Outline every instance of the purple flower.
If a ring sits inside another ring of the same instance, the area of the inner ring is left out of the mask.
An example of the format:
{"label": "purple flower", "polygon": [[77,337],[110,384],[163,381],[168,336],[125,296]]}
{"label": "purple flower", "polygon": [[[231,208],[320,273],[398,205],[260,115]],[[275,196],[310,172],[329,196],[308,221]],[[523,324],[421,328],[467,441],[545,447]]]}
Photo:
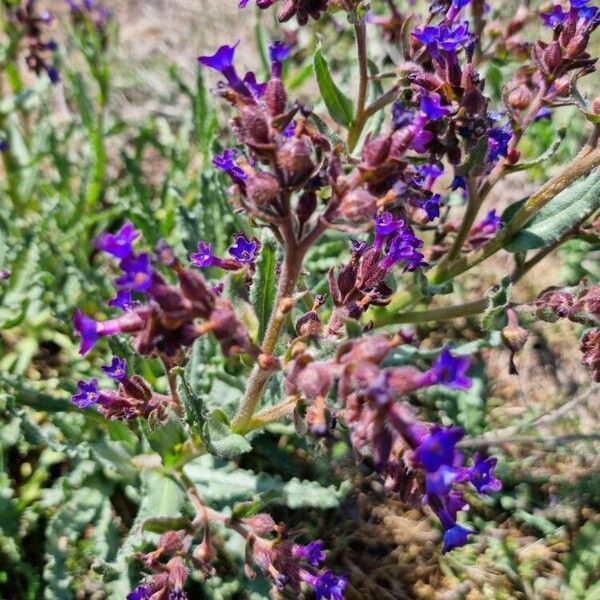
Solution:
{"label": "purple flower", "polygon": [[251,263],[255,261],[258,255],[259,245],[256,240],[249,240],[242,234],[238,234],[235,238],[235,243],[228,250],[229,254],[237,261],[241,263]]}
{"label": "purple flower", "polygon": [[554,28],[558,25],[565,23],[569,15],[569,11],[564,11],[560,5],[554,5],[552,9],[548,12],[540,13],[540,16],[545,26],[549,27]]}
{"label": "purple flower", "polygon": [[151,594],[152,594],[152,590],[146,586],[140,585],[127,595],[126,600],[150,600]]}
{"label": "purple flower", "polygon": [[242,183],[247,177],[244,171],[236,164],[235,160],[239,153],[233,149],[226,149],[221,153],[223,154],[213,157],[212,164],[217,168],[228,174],[235,183]]}
{"label": "purple flower", "polygon": [[444,465],[451,468],[454,465],[456,457],[455,447],[457,442],[463,437],[464,431],[458,427],[452,427],[444,429],[439,427],[434,427],[428,435],[423,439],[415,450],[415,458],[420,465],[429,473],[434,473]]}
{"label": "purple flower", "polygon": [[395,101],[392,106],[392,126],[394,130],[399,129],[408,125],[413,121],[414,117],[414,112],[410,110],[403,104],[399,101]]}
{"label": "purple flower", "polygon": [[117,285],[124,289],[132,291],[145,292],[149,290],[152,285],[153,271],[150,255],[146,253],[140,253],[142,254],[129,256],[121,261],[120,266],[125,274],[116,280]]}
{"label": "purple flower", "polygon": [[99,236],[95,243],[96,248],[113,256],[120,259],[128,258],[133,253],[132,245],[135,240],[139,237],[140,233],[134,229],[133,224],[128,222],[122,226],[120,230],[115,234],[108,233],[104,233]]}
{"label": "purple flower", "polygon": [[343,600],[343,593],[348,583],[347,579],[342,576],[335,576],[332,571],[327,570],[316,576],[306,572],[302,573],[303,578],[314,590],[316,600]]}
{"label": "purple flower", "polygon": [[479,231],[491,234],[495,233],[500,227],[502,222],[501,216],[497,214],[495,209],[490,210],[486,216],[476,227],[477,231]]}
{"label": "purple flower", "polygon": [[199,268],[204,268],[212,266],[218,261],[213,253],[211,244],[209,244],[201,240],[197,244],[197,252],[190,254],[190,260],[193,265]]}
{"label": "purple flower", "polygon": [[97,322],[87,316],[79,310],[76,310],[73,319],[74,326],[81,338],[80,353],[82,355],[86,354],[94,345],[98,337],[98,326]]}
{"label": "purple flower", "polygon": [[97,379],[93,379],[88,383],[82,380],[78,381],[77,385],[79,392],[71,397],[71,402],[80,408],[84,409],[99,402],[100,398],[100,393],[98,389],[98,384]]}
{"label": "purple flower", "polygon": [[430,190],[432,185],[439,177],[443,175],[444,171],[443,167],[439,165],[430,163],[419,166],[416,170],[416,175],[413,181],[418,185],[423,186]]}
{"label": "purple flower", "polygon": [[441,197],[439,194],[435,194],[430,198],[421,203],[420,206],[426,213],[428,221],[431,221],[439,216],[440,212],[440,207]]}
{"label": "purple flower", "polygon": [[318,567],[320,563],[325,560],[325,554],[323,550],[324,543],[320,541],[312,542],[304,546],[294,546],[294,556],[305,560],[314,567]]}
{"label": "purple flower", "polygon": [[475,486],[479,493],[484,494],[499,491],[502,487],[501,481],[494,477],[493,472],[497,464],[497,460],[494,456],[484,459],[476,452],[473,457],[474,464],[469,470],[468,480]]}
{"label": "purple flower", "polygon": [[430,119],[434,120],[442,118],[450,113],[450,109],[440,104],[441,98],[439,94],[435,93],[431,93],[430,95],[421,95],[420,108],[421,113]]}
{"label": "purple flower", "polygon": [[418,250],[423,244],[421,240],[415,236],[408,227],[403,231],[397,232],[390,242],[387,253],[379,264],[382,269],[388,270],[397,263],[404,262],[406,271],[412,271],[425,264],[424,257]]}
{"label": "purple flower", "polygon": [[404,228],[405,224],[403,219],[394,220],[393,215],[389,212],[386,211],[373,218],[374,222],[375,235],[376,239],[375,242],[380,248],[383,243],[384,239],[389,235]]}
{"label": "purple flower", "polygon": [[470,366],[470,361],[469,357],[463,356],[456,357],[451,354],[450,350],[446,347],[442,351],[430,372],[433,384],[440,384],[453,389],[467,389],[471,387],[471,380],[465,375]]}
{"label": "purple flower", "polygon": [[445,504],[447,512],[454,522],[459,511],[468,510],[469,506],[466,502],[461,491],[455,490],[447,494],[445,500],[446,500]]}
{"label": "purple flower", "polygon": [[249,70],[244,77],[243,81],[246,86],[250,91],[253,97],[258,100],[262,98],[265,92],[267,84],[265,83],[258,83],[255,73]]}
{"label": "purple flower", "polygon": [[269,55],[271,63],[271,74],[273,78],[280,78],[282,73],[283,62],[289,57],[291,49],[292,48],[281,41],[274,41],[269,47]]}
{"label": "purple flower", "polygon": [[109,366],[101,366],[101,370],[111,378],[117,381],[123,380],[127,375],[127,365],[125,360],[117,356],[114,356]]}
{"label": "purple flower", "polygon": [[476,533],[475,531],[467,528],[459,524],[455,524],[444,531],[442,554],[446,553],[455,548],[464,546],[467,543],[467,539],[469,535]]}
{"label": "purple flower", "polygon": [[114,298],[108,301],[108,305],[113,308],[117,308],[122,310],[126,310],[130,309],[133,303],[132,294],[129,290],[119,290]]}
{"label": "purple flower", "polygon": [[458,470],[452,467],[443,464],[438,470],[431,473],[427,473],[426,478],[426,489],[428,494],[444,495],[448,493],[452,485],[458,479]]}
{"label": "purple flower", "polygon": [[233,63],[236,48],[239,43],[239,41],[233,46],[223,45],[216,51],[214,55],[198,57],[198,62],[202,65],[218,71],[224,76],[230,86],[239,93],[246,96],[250,96],[249,91],[243,81],[241,81],[234,68]]}
{"label": "purple flower", "polygon": [[512,137],[512,128],[508,124],[501,127],[488,129],[488,162],[491,164],[495,163],[500,157],[506,157],[508,150],[508,145]]}
{"label": "purple flower", "polygon": [[169,593],[167,600],[188,600],[188,596],[182,588],[176,587],[178,588],[173,588]]}

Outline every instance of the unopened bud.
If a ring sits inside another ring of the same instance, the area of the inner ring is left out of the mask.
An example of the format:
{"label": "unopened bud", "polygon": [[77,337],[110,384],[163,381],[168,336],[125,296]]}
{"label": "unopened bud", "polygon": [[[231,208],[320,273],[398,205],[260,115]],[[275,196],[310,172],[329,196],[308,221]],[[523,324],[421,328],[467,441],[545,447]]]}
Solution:
{"label": "unopened bud", "polygon": [[247,177],[246,184],[247,196],[257,205],[265,205],[275,202],[281,189],[278,181],[272,174],[261,172],[257,172]]}
{"label": "unopened bud", "polygon": [[314,165],[312,159],[312,145],[304,138],[298,138],[294,137],[286,141],[277,151],[277,163],[287,176],[289,183],[293,185],[306,179],[314,171]]}
{"label": "unopened bud", "polygon": [[517,316],[514,310],[508,308],[507,313],[508,322],[507,326],[503,328],[501,332],[502,340],[511,353],[509,365],[509,374],[518,374],[514,362],[514,355],[523,348],[528,338],[529,332],[519,325]]}
{"label": "unopened bud", "polygon": [[310,400],[314,400],[319,396],[326,396],[332,384],[331,368],[323,364],[313,362],[308,364],[305,368],[300,371],[296,379],[296,384],[298,388],[305,397]]}
{"label": "unopened bud", "polygon": [[256,106],[245,106],[240,111],[239,118],[240,128],[244,139],[255,143],[266,144],[269,140],[269,128],[263,112]]}
{"label": "unopened bud", "polygon": [[573,59],[584,53],[587,47],[589,40],[588,36],[582,33],[578,33],[568,44],[566,50],[566,54],[567,58]]}
{"label": "unopened bud", "polygon": [[600,115],[600,96],[594,99],[592,103],[592,112],[596,115]]}
{"label": "unopened bud", "polygon": [[372,167],[378,166],[385,161],[388,156],[391,145],[391,135],[380,135],[365,142],[361,155],[363,161],[367,166]]}
{"label": "unopened bud", "polygon": [[569,97],[571,93],[571,79],[569,75],[564,75],[556,80],[554,83],[554,90],[557,96],[562,97]]}
{"label": "unopened bud", "polygon": [[365,223],[371,219],[375,212],[377,207],[377,198],[364,189],[359,188],[350,191],[344,195],[338,209],[340,216],[346,221],[352,224],[361,224]]}
{"label": "unopened bud", "polygon": [[264,95],[264,99],[269,110],[272,116],[276,116],[282,114],[285,110],[287,102],[287,94],[282,80],[278,78],[271,78],[267,84]]}
{"label": "unopened bud", "polygon": [[314,311],[310,311],[303,315],[297,320],[295,328],[298,335],[301,336],[318,336],[321,332],[322,325],[318,314]]}
{"label": "unopened bud", "polygon": [[531,102],[532,96],[531,92],[527,86],[521,85],[515,89],[510,92],[508,96],[508,103],[510,107],[516,110],[523,110],[527,108]]}
{"label": "unopened bud", "polygon": [[252,517],[242,519],[242,522],[247,525],[259,536],[264,536],[270,533],[276,529],[276,523],[270,515],[266,513],[260,513]]}
{"label": "unopened bud", "polygon": [[543,53],[542,57],[542,61],[547,70],[548,73],[553,73],[561,64],[563,59],[562,52],[560,45],[557,41],[552,41],[546,48]]}

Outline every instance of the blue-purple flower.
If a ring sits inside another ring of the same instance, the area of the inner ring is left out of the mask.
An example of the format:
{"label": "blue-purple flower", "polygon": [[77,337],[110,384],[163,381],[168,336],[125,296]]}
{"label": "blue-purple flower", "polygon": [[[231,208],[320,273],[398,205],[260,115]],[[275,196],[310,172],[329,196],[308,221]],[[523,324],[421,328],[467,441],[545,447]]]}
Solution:
{"label": "blue-purple flower", "polygon": [[127,290],[118,290],[118,291],[115,297],[108,301],[108,305],[113,308],[124,310],[129,310],[133,304],[133,300],[131,291]]}
{"label": "blue-purple flower", "polygon": [[431,369],[430,373],[433,383],[440,384],[453,389],[467,389],[471,387],[471,381],[466,375],[470,365],[470,359],[466,356],[454,356],[446,346],[442,351]]}
{"label": "blue-purple flower", "polygon": [[239,93],[246,96],[250,96],[250,92],[244,83],[237,74],[233,65],[235,51],[239,42],[232,46],[224,45],[219,47],[215,54],[198,57],[198,62],[203,66],[211,68],[221,73],[225,78],[230,86]]}
{"label": "blue-purple flower", "polygon": [[414,112],[406,107],[403,103],[399,101],[395,101],[392,106],[392,126],[394,130],[396,130],[411,124],[414,118]]}
{"label": "blue-purple flower", "polygon": [[99,402],[100,398],[100,392],[98,388],[98,383],[97,379],[92,379],[89,383],[82,380],[78,381],[77,386],[79,391],[71,397],[71,402],[80,408],[84,409]]}
{"label": "blue-purple flower", "polygon": [[212,250],[212,245],[201,240],[197,244],[197,252],[190,254],[190,260],[193,265],[199,268],[206,268],[215,265],[217,260]]}
{"label": "blue-purple flower", "polygon": [[559,5],[554,5],[550,11],[540,13],[540,16],[544,24],[549,27],[554,28],[558,25],[564,24],[567,19],[569,15],[569,11],[563,11],[563,8]]}
{"label": "blue-purple flower", "polygon": [[213,166],[228,174],[235,183],[241,183],[248,177],[241,167],[237,165],[235,161],[239,154],[235,149],[226,149],[219,155],[213,157],[212,162]]}
{"label": "blue-purple flower", "polygon": [[405,227],[405,223],[403,219],[395,220],[392,214],[386,211],[373,218],[374,222],[375,238],[375,245],[381,247],[385,238],[390,235],[404,228]]}
{"label": "blue-purple flower", "polygon": [[441,98],[439,94],[435,93],[425,94],[421,95],[420,108],[421,113],[430,119],[435,120],[442,118],[449,114],[450,110],[448,107],[441,105]]}
{"label": "blue-purple flower", "polygon": [[117,381],[122,381],[127,375],[127,365],[125,360],[117,356],[114,356],[111,361],[110,365],[100,367],[102,371],[111,378]]}
{"label": "blue-purple flower", "polygon": [[481,494],[486,494],[499,491],[502,487],[501,482],[495,477],[493,472],[497,463],[497,458],[491,457],[485,459],[476,452],[473,456],[474,465],[469,470],[468,475],[468,479]]}
{"label": "blue-purple flower", "polygon": [[485,218],[476,226],[477,232],[483,232],[488,234],[492,234],[496,232],[500,227],[502,223],[502,219],[500,215],[497,214],[494,208],[487,213]]}
{"label": "blue-purple flower", "polygon": [[431,473],[438,471],[442,465],[449,467],[453,467],[456,460],[455,446],[464,435],[464,431],[458,427],[443,428],[435,427],[420,442],[414,452],[416,461],[428,472]]}
{"label": "blue-purple flower", "polygon": [[292,48],[281,41],[274,41],[269,47],[269,55],[271,63],[271,75],[275,78],[281,78],[283,63],[289,56],[291,49]]}
{"label": "blue-purple flower", "polygon": [[88,317],[81,310],[76,310],[73,318],[73,322],[75,329],[81,337],[80,354],[83,355],[87,353],[94,345],[98,337],[98,325],[96,321]]}
{"label": "blue-purple flower", "polygon": [[133,224],[128,222],[122,226],[116,234],[106,233],[101,234],[96,241],[95,245],[97,249],[107,253],[117,258],[122,259],[127,258],[132,254],[133,250],[132,246],[134,241],[139,237],[140,233],[134,229]]}
{"label": "blue-purple flower", "polygon": [[228,250],[229,254],[237,261],[240,263],[251,263],[255,261],[257,257],[259,249],[259,244],[257,240],[248,240],[242,233],[235,236],[235,242]]}
{"label": "blue-purple flower", "polygon": [[325,560],[325,553],[323,550],[324,544],[320,541],[315,541],[303,546],[299,545],[294,546],[293,554],[297,558],[303,559],[311,565],[317,568],[321,562]]}
{"label": "blue-purple flower", "polygon": [[510,125],[507,124],[501,127],[493,127],[488,129],[488,154],[487,161],[491,164],[495,163],[500,157],[505,157],[508,152],[508,146],[513,134]]}
{"label": "blue-purple flower", "polygon": [[469,535],[477,533],[473,530],[465,527],[456,523],[444,531],[442,553],[446,553],[455,548],[464,546],[467,543]]}
{"label": "blue-purple flower", "polygon": [[150,600],[151,594],[152,594],[152,590],[146,586],[142,585],[139,585],[131,592],[127,595],[126,600]]}
{"label": "blue-purple flower", "polygon": [[140,253],[142,254],[129,256],[121,261],[120,266],[125,274],[116,280],[116,284],[120,287],[127,290],[141,292],[145,292],[149,290],[152,285],[154,271],[151,262],[150,254],[145,253]]}
{"label": "blue-purple flower", "polygon": [[348,580],[344,577],[335,575],[332,571],[327,570],[318,575],[313,575],[309,573],[303,573],[303,578],[314,590],[316,600],[343,600],[343,593],[348,584]]}
{"label": "blue-purple flower", "polygon": [[419,206],[425,211],[428,220],[431,221],[438,217],[439,217],[440,211],[441,196],[438,193],[425,200],[421,202]]}

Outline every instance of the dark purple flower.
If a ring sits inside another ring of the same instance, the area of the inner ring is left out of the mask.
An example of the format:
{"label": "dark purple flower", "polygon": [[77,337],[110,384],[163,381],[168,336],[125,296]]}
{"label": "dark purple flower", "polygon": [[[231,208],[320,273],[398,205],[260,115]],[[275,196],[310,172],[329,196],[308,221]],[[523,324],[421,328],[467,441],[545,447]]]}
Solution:
{"label": "dark purple flower", "polygon": [[579,9],[578,17],[586,22],[590,22],[597,16],[600,9],[596,7],[588,6],[584,6]]}
{"label": "dark purple flower", "polygon": [[206,268],[215,265],[217,259],[213,253],[211,244],[209,244],[201,240],[197,244],[197,252],[190,254],[190,260],[193,265],[199,268]]}
{"label": "dark purple flower", "polygon": [[324,543],[320,541],[312,542],[304,546],[294,546],[294,554],[296,558],[300,558],[305,560],[314,567],[318,567],[321,562],[325,560],[325,554],[323,550]]}
{"label": "dark purple flower", "polygon": [[9,143],[7,139],[3,138],[1,139],[0,140],[0,153],[3,153],[7,151],[9,147]]}
{"label": "dark purple flower", "polygon": [[439,177],[443,175],[444,171],[442,166],[435,164],[424,164],[416,168],[416,175],[414,179],[414,183],[428,190],[430,190],[433,184]]}
{"label": "dark purple flower", "polygon": [[151,594],[152,594],[152,590],[146,586],[140,585],[127,595],[126,600],[150,600]]}
{"label": "dark purple flower", "polygon": [[406,271],[412,271],[425,264],[423,254],[417,250],[424,244],[421,240],[415,236],[408,227],[405,230],[397,232],[390,242],[388,250],[380,263],[381,268],[388,270],[394,265],[401,262],[405,263],[404,267]]}
{"label": "dark purple flower", "polygon": [[418,41],[427,46],[436,45],[437,43],[440,31],[438,26],[427,26],[421,29],[415,29],[412,34]]}
{"label": "dark purple flower", "polygon": [[202,65],[218,71],[224,76],[230,86],[239,93],[246,96],[250,96],[249,91],[243,81],[241,81],[234,68],[233,63],[236,48],[239,43],[239,41],[233,46],[223,45],[218,49],[214,55],[208,56],[202,56],[198,57],[198,62]]}
{"label": "dark purple flower", "polygon": [[444,495],[448,493],[453,483],[457,480],[458,470],[450,466],[442,465],[440,468],[433,472],[428,472],[426,476],[426,489],[428,494]]}
{"label": "dark purple flower", "polygon": [[327,570],[316,576],[306,572],[302,574],[303,578],[314,590],[316,600],[343,600],[343,593],[348,583],[347,579],[342,576],[335,576],[332,571]]}
{"label": "dark purple flower", "polygon": [[495,163],[500,157],[506,157],[508,150],[508,145],[512,136],[512,128],[508,124],[501,127],[488,129],[488,162],[491,164]]}
{"label": "dark purple flower", "polygon": [[2,270],[1,272],[0,270],[0,281],[5,281],[9,279],[11,275],[11,272],[6,270]]}
{"label": "dark purple flower", "polygon": [[255,261],[258,255],[259,245],[256,240],[249,240],[242,234],[238,234],[235,238],[235,243],[228,250],[229,254],[237,261],[241,263],[251,263]]}
{"label": "dark purple flower", "polygon": [[153,271],[150,255],[146,253],[142,253],[138,255],[133,255],[125,259],[120,262],[120,268],[124,271],[124,275],[120,277],[116,280],[116,284],[120,287],[131,291],[144,292],[148,291],[152,285]]}
{"label": "dark purple flower", "polygon": [[123,380],[127,375],[127,365],[125,360],[117,356],[114,356],[111,361],[110,365],[101,367],[102,371],[111,378],[117,381]]}
{"label": "dark purple flower", "polygon": [[456,51],[460,47],[465,47],[472,43],[473,37],[468,30],[468,22],[464,22],[453,29],[442,25],[439,29],[439,34],[437,42],[442,49],[448,52]]}
{"label": "dark purple flower", "polygon": [[442,118],[450,113],[450,109],[441,105],[441,98],[439,94],[435,93],[421,95],[420,108],[421,113],[430,119],[435,120]]}
{"label": "dark purple flower", "polygon": [[439,194],[435,194],[430,198],[421,203],[420,207],[426,212],[427,218],[429,221],[433,220],[439,216],[440,212],[440,207],[441,197]]}
{"label": "dark purple flower", "polygon": [[131,307],[133,303],[132,294],[129,290],[119,290],[114,298],[108,301],[108,305],[113,308],[117,308],[123,310],[127,310]]}
{"label": "dark purple flower", "polygon": [[469,535],[476,533],[475,531],[467,528],[459,524],[454,524],[453,526],[445,530],[443,540],[443,544],[442,553],[446,553],[455,548],[464,546],[467,543],[467,539]]}
{"label": "dark purple flower", "polygon": [[403,104],[399,101],[395,101],[392,106],[392,126],[394,130],[399,129],[408,125],[413,121],[414,117],[414,112],[410,110]]}
{"label": "dark purple flower", "polygon": [[467,184],[465,178],[461,176],[457,175],[453,178],[453,180],[450,187],[452,191],[455,191],[459,189],[465,192],[467,188]]}
{"label": "dark purple flower", "polygon": [[100,398],[100,393],[98,389],[98,384],[97,379],[92,379],[89,383],[82,380],[78,381],[77,385],[79,392],[71,397],[71,402],[80,408],[84,409],[99,402]]}
{"label": "dark purple flower", "polygon": [[183,589],[178,587],[179,588],[173,588],[169,593],[167,600],[188,600],[188,597],[186,593]]}
{"label": "dark purple flower", "polygon": [[455,447],[457,443],[464,435],[464,431],[458,427],[452,427],[444,429],[435,426],[428,435],[423,439],[415,450],[415,458],[420,465],[429,473],[434,473],[443,465],[453,468],[456,458]]}
{"label": "dark purple flower", "polygon": [[292,48],[281,41],[274,41],[269,47],[269,55],[271,63],[271,75],[275,78],[281,78],[283,63],[289,56]]}
{"label": "dark purple flower", "polygon": [[452,520],[455,521],[457,514],[461,511],[468,510],[469,506],[465,501],[462,491],[454,490],[447,494],[445,498],[445,502],[446,510]]}
{"label": "dark purple flower", "polygon": [[430,372],[433,384],[440,384],[455,389],[467,389],[471,387],[471,381],[466,375],[470,365],[470,359],[466,356],[453,356],[449,349],[445,347],[440,354]]}
{"label": "dark purple flower", "polygon": [[569,15],[569,11],[564,11],[560,5],[554,5],[552,9],[548,12],[540,13],[540,16],[544,24],[549,27],[554,28],[558,25],[565,23]]}
{"label": "dark purple flower", "polygon": [[115,234],[108,233],[104,233],[99,236],[95,243],[96,248],[113,256],[120,259],[128,258],[132,253],[132,243],[139,237],[140,233],[134,229],[133,224],[128,222],[122,226],[120,230]]}
{"label": "dark purple flower", "polygon": [[233,149],[225,149],[221,155],[215,156],[212,160],[213,166],[227,173],[235,183],[243,182],[247,177],[244,171],[236,164],[235,160],[239,153]]}
{"label": "dark purple flower", "polygon": [[469,470],[469,480],[481,494],[485,494],[501,490],[503,484],[495,477],[493,473],[498,460],[494,457],[490,457],[484,460],[477,452],[473,456],[474,465]]}

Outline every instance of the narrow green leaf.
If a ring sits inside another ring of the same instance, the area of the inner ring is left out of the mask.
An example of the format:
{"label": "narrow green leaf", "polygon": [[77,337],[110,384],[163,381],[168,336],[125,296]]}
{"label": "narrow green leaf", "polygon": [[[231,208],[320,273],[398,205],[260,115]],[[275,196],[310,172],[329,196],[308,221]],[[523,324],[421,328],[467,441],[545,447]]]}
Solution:
{"label": "narrow green leaf", "polygon": [[271,238],[263,242],[259,259],[256,264],[256,271],[252,282],[252,286],[250,292],[250,300],[259,322],[258,341],[262,341],[273,307],[276,291],[277,284],[276,279],[276,247],[275,243]]}
{"label": "narrow green leaf", "polygon": [[351,125],[353,117],[353,103],[336,85],[330,73],[328,65],[318,48],[313,55],[313,64],[319,89],[329,113],[333,120],[340,125],[347,128]]}
{"label": "narrow green leaf", "polygon": [[556,196],[543,208],[513,237],[505,244],[505,249],[512,253],[546,247],[556,242],[565,234],[582,223],[600,209],[600,168],[584,180],[579,181]]}

